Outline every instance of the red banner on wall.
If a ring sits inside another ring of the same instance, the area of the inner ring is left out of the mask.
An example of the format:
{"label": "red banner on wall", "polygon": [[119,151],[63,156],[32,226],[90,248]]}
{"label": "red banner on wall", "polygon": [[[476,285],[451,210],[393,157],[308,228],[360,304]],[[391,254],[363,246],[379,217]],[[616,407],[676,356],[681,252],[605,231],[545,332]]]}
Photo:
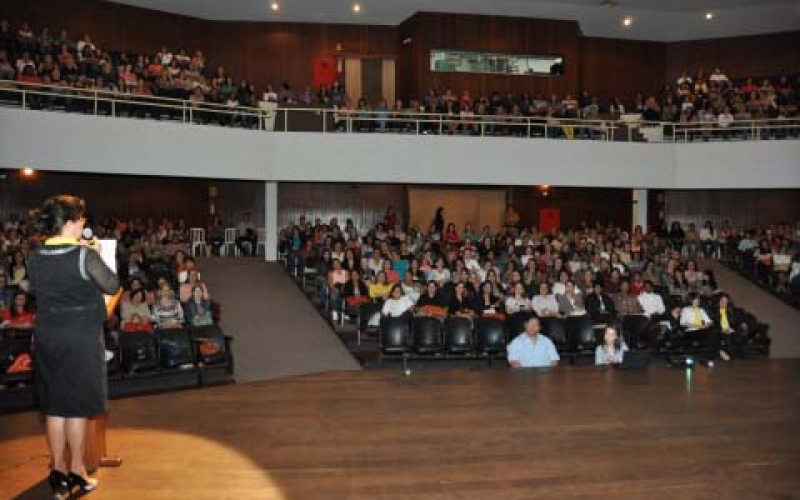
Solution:
{"label": "red banner on wall", "polygon": [[322,86],[331,86],[337,78],[338,70],[337,60],[332,57],[317,57],[314,61],[314,72],[313,85],[316,89]]}
{"label": "red banner on wall", "polygon": [[560,228],[560,208],[542,208],[540,211],[540,221],[539,226],[541,231],[545,233],[549,233]]}

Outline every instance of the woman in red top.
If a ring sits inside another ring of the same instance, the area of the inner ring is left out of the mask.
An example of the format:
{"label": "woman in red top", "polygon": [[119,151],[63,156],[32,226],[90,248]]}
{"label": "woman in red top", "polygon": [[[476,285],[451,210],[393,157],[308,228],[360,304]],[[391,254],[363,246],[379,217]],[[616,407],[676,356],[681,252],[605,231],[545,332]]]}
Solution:
{"label": "woman in red top", "polygon": [[454,245],[460,243],[461,239],[459,234],[456,229],[455,224],[449,223],[445,232],[444,236],[444,240],[446,244]]}
{"label": "woman in red top", "polygon": [[35,315],[28,303],[27,294],[21,291],[14,294],[13,301],[10,307],[4,310],[2,316],[2,323],[4,327],[17,328],[33,328]]}

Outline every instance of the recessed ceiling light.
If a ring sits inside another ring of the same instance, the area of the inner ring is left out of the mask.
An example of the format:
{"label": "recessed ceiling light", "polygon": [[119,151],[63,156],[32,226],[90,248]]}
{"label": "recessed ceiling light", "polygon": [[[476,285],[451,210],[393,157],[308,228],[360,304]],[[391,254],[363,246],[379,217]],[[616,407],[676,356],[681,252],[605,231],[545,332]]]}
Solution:
{"label": "recessed ceiling light", "polygon": [[712,20],[714,16],[715,15],[711,12],[707,12],[705,15],[705,18],[708,20]]}
{"label": "recessed ceiling light", "polygon": [[274,11],[278,11],[280,8],[280,4],[279,6],[278,2],[272,2],[270,6],[271,10]]}
{"label": "recessed ceiling light", "polygon": [[26,177],[30,177],[34,175],[35,172],[34,169],[30,168],[23,168],[22,171],[22,175]]}
{"label": "recessed ceiling light", "polygon": [[361,11],[361,5],[358,3],[354,3],[352,6],[352,8],[353,12],[358,13]]}
{"label": "recessed ceiling light", "polygon": [[632,25],[633,23],[633,18],[630,16],[625,16],[627,17],[623,18],[622,23],[623,26],[628,27]]}

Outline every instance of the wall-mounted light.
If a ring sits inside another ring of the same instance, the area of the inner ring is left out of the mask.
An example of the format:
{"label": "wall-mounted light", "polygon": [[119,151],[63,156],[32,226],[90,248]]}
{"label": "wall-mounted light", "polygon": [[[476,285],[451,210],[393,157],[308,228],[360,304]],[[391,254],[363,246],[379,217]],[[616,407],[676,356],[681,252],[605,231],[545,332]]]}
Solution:
{"label": "wall-mounted light", "polygon": [[24,177],[30,178],[34,176],[35,174],[35,170],[31,168],[24,168],[22,169],[21,170],[21,175]]}
{"label": "wall-mounted light", "polygon": [[631,16],[627,16],[622,19],[622,25],[625,27],[630,27],[633,23],[633,19]]}
{"label": "wall-mounted light", "polygon": [[356,2],[352,4],[352,11],[355,13],[360,13],[361,11],[361,4]]}
{"label": "wall-mounted light", "polygon": [[273,1],[270,5],[271,10],[274,11],[278,11],[280,10],[280,6],[278,2]]}

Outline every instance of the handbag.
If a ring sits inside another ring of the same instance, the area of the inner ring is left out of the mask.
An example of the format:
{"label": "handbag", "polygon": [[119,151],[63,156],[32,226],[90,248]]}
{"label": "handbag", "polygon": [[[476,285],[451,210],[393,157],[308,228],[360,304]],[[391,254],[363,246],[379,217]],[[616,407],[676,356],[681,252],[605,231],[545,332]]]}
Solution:
{"label": "handbag", "polygon": [[345,301],[347,306],[354,307],[369,302],[371,299],[367,296],[351,296],[346,298]]}
{"label": "handbag", "polygon": [[445,318],[448,312],[447,308],[438,306],[430,305],[422,306],[420,310],[424,315],[431,316],[437,318]]}

